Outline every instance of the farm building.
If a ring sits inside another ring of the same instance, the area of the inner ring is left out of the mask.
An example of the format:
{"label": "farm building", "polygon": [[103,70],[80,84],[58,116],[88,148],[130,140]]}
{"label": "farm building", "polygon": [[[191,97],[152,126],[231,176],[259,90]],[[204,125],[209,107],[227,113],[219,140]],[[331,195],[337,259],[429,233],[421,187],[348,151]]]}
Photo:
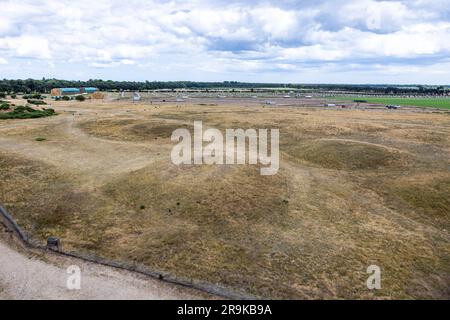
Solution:
{"label": "farm building", "polygon": [[87,87],[85,88],[81,88],[82,93],[84,93],[91,94],[96,92],[100,90],[99,89],[92,87]]}
{"label": "farm building", "polygon": [[99,89],[91,87],[85,87],[87,88],[81,87],[83,88],[55,88],[51,90],[51,93],[52,97],[56,97],[73,95],[86,94],[92,94],[99,91]]}

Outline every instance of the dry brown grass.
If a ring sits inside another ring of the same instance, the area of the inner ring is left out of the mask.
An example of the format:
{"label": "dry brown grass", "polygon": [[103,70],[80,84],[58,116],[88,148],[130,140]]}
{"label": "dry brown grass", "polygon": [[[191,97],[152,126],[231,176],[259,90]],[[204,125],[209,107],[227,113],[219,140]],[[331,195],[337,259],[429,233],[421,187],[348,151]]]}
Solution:
{"label": "dry brown grass", "polygon": [[[11,123],[0,129],[1,200],[27,230],[41,242],[49,235],[62,237],[66,249],[93,252],[112,259],[137,262],[184,277],[218,283],[254,294],[272,298],[449,298],[450,276],[449,195],[450,190],[449,155],[450,118],[443,114],[346,110],[337,111],[306,108],[215,106],[127,105],[123,103],[81,104],[78,117],[61,111],[72,109],[77,105],[60,103],[56,109],[61,115],[55,118]],[[257,166],[173,166],[170,161],[170,135],[175,128],[191,128],[193,120],[203,120],[205,127],[232,128],[279,128],[281,132],[281,167],[278,176],[262,177]],[[370,291],[365,287],[366,269],[371,263],[382,267],[382,291]],[[32,139],[43,135],[49,139],[40,144]]]}
{"label": "dry brown grass", "polygon": [[186,124],[172,123],[164,120],[160,121],[154,120],[150,121],[143,119],[132,119],[126,118],[121,120],[113,119],[104,119],[96,121],[91,121],[85,122],[80,125],[81,129],[88,133],[101,138],[112,139],[126,141],[147,141],[161,139],[170,139],[172,132],[177,129],[183,127],[191,127]]}
{"label": "dry brown grass", "polygon": [[402,162],[406,161],[407,156],[398,150],[375,144],[343,139],[317,139],[295,144],[286,148],[286,152],[295,160],[304,160],[311,164],[331,169],[344,170],[359,170],[380,169],[388,167],[400,167]]}

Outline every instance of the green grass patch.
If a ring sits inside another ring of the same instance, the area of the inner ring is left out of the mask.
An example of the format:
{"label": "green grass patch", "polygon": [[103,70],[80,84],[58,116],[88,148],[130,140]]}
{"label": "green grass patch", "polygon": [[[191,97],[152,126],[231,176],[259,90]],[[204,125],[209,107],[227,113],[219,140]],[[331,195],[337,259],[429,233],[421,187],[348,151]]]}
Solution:
{"label": "green grass patch", "polygon": [[27,94],[22,96],[23,99],[41,99],[45,98],[45,97],[38,93],[35,93],[31,94]]}
{"label": "green grass patch", "polygon": [[44,137],[38,137],[34,139],[36,140],[34,141],[41,142],[48,140]]}
{"label": "green grass patch", "polygon": [[32,108],[28,106],[17,106],[13,111],[4,113],[0,113],[0,120],[3,119],[26,119],[35,118],[46,117],[56,115],[55,111],[52,109],[37,110]]}
{"label": "green grass patch", "polygon": [[37,105],[47,105],[47,103],[45,101],[33,99],[29,99],[26,101],[30,104]]}
{"label": "green grass patch", "polygon": [[0,110],[9,110],[11,106],[9,102],[5,101],[0,101]]}
{"label": "green grass patch", "polygon": [[389,105],[411,106],[450,109],[450,98],[413,98],[391,97],[358,97],[345,96],[341,97],[333,97],[333,99],[342,100],[351,100],[356,102],[364,100],[368,103],[384,104]]}

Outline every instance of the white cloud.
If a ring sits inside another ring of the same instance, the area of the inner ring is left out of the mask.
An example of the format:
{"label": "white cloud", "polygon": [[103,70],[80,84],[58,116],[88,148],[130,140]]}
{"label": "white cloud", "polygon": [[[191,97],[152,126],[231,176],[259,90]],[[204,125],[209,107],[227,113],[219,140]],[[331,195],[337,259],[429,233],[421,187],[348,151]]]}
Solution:
{"label": "white cloud", "polygon": [[132,60],[128,59],[124,59],[120,61],[121,64],[126,65],[132,65],[136,64],[136,62]]}
{"label": "white cloud", "polygon": [[[104,0],[92,1],[46,0],[38,2],[30,0],[2,1],[0,25],[0,55],[4,61],[21,61],[24,77],[28,77],[26,63],[34,59],[44,61],[54,69],[63,68],[69,64],[87,74],[94,69],[101,69],[105,78],[109,76],[108,70],[126,65],[130,71],[156,66],[174,78],[189,76],[188,69],[194,74],[201,71],[207,76],[246,78],[243,72],[272,74],[278,71],[285,75],[300,70],[314,72],[336,72],[340,69],[355,70],[352,66],[381,73],[377,65],[390,65],[404,71],[420,69],[426,74],[427,68],[438,64],[450,54],[450,29],[448,0],[417,0],[377,1],[373,0],[307,1],[212,1],[200,0],[189,2],[176,0],[166,1]],[[43,75],[48,68],[42,67]]]}
{"label": "white cloud", "polygon": [[424,56],[450,52],[450,23],[443,23],[435,25],[425,24],[416,25],[405,30],[389,34],[373,34],[367,35],[364,39],[360,39],[360,43],[359,47],[361,51],[370,54],[374,54],[385,57],[398,57],[403,58]]}
{"label": "white cloud", "polygon": [[30,58],[47,59],[51,59],[51,52],[49,46],[49,41],[45,37],[26,35],[22,35],[18,37],[12,37],[0,38],[0,50],[4,50],[9,51],[12,56]]}
{"label": "white cloud", "polygon": [[294,48],[290,48],[281,50],[281,55],[279,59],[293,60],[308,61],[312,60],[319,61],[333,61],[340,60],[344,58],[348,57],[348,51],[341,49],[335,49],[318,44],[319,45],[305,46]]}

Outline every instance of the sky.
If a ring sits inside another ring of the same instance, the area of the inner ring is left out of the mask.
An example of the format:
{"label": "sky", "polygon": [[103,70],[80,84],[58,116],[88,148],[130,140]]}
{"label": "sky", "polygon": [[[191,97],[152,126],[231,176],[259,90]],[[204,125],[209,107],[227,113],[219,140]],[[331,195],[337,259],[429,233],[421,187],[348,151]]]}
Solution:
{"label": "sky", "polygon": [[387,1],[363,0],[284,0],[272,1],[194,0],[190,1],[116,0],[40,0],[0,0],[0,78],[15,79],[36,78],[54,78],[72,80],[105,79],[143,81],[169,81],[173,80],[302,83],[345,83],[450,84],[450,0],[409,0]]}

